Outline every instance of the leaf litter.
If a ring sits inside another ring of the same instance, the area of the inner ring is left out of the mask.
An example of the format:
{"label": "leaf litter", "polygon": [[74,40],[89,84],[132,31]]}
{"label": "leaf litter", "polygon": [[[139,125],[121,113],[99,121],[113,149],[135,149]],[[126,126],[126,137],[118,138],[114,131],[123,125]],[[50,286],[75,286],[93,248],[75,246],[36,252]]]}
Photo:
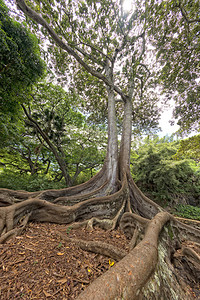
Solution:
{"label": "leaf litter", "polygon": [[10,241],[6,244],[0,246],[0,300],[17,299],[46,299],[69,300],[74,299],[95,279],[101,275],[114,265],[115,261],[111,258],[85,251],[81,249],[72,242],[63,241],[58,234],[59,231],[71,238],[81,239],[95,241],[103,241],[128,251],[126,238],[119,230],[109,231],[105,231],[99,228],[90,231],[84,228],[74,229],[69,229],[67,225],[63,225],[47,223],[29,223],[22,235]]}

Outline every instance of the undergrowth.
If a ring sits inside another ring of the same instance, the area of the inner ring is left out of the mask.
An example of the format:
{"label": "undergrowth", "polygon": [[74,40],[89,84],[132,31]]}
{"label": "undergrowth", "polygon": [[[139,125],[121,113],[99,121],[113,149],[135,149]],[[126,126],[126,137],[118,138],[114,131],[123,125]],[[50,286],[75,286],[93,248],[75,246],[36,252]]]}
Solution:
{"label": "undergrowth", "polygon": [[193,206],[189,205],[182,205],[180,204],[175,207],[175,215],[186,218],[191,219],[199,220],[200,222],[200,207]]}

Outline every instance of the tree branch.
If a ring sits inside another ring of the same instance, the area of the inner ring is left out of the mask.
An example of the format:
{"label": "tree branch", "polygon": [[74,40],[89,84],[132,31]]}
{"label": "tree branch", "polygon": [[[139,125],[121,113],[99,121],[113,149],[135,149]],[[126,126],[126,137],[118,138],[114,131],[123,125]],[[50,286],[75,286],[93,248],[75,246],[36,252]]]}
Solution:
{"label": "tree branch", "polygon": [[183,17],[186,21],[188,24],[198,22],[200,22],[200,18],[194,19],[189,20],[185,11],[182,6],[180,2],[179,1],[178,6],[180,9],[181,13]]}
{"label": "tree branch", "polygon": [[123,100],[126,101],[127,96],[123,93],[121,89],[116,86],[111,82],[103,75],[99,72],[90,67],[72,48],[61,39],[49,25],[42,17],[29,7],[26,4],[24,0],[16,0],[17,6],[19,9],[23,11],[25,15],[26,15],[45,28],[48,32],[52,38],[60,47],[71,55],[91,74],[101,80],[108,86],[112,87],[118,94],[120,94]]}

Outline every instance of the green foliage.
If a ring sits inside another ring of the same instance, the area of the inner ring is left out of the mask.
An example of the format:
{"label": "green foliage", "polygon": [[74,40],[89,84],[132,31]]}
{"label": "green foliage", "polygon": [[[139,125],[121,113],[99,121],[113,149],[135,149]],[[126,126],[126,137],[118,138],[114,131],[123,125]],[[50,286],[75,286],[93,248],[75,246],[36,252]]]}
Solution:
{"label": "green foliage", "polygon": [[62,247],[62,243],[60,241],[57,247],[57,248],[61,248]]}
{"label": "green foliage", "polygon": [[[34,122],[30,121],[25,114],[22,116],[21,123],[13,131],[12,135],[7,143],[2,146],[0,157],[0,164],[7,170],[21,177],[24,182],[29,176],[31,182],[27,184],[30,189],[34,189],[37,185],[40,190],[40,178],[45,178],[48,173],[48,180],[58,181],[62,179],[63,173],[58,160],[58,154],[66,165],[65,169],[70,180],[70,185],[83,182],[89,179],[98,169],[103,162],[105,155],[106,140],[104,131],[97,127],[87,125],[86,118],[81,114],[76,106],[79,104],[79,98],[73,93],[67,92],[60,87],[47,82],[42,82],[32,87],[31,92],[27,95],[31,100],[28,110]],[[10,181],[4,181],[5,187],[10,187]],[[46,139],[41,135],[41,131],[46,135]],[[44,185],[51,186],[48,181]],[[40,130],[34,125],[38,124]],[[55,151],[51,151],[53,147]]]}
{"label": "green foliage", "polygon": [[157,137],[153,139],[147,139],[142,143],[140,145],[138,149],[133,152],[132,157],[134,157],[133,166],[132,168],[133,176],[137,184],[145,191],[150,193],[153,197],[155,199],[161,202],[166,203],[170,200],[179,195],[192,195],[197,198],[200,193],[200,176],[195,170],[195,162],[190,160],[184,159],[178,161],[174,161],[173,157],[177,151],[178,146],[178,142],[168,142],[164,139],[158,139]]}
{"label": "green foliage", "polygon": [[66,233],[69,234],[72,228],[70,225],[68,228],[67,226]]}
{"label": "green foliage", "polygon": [[174,214],[178,216],[186,218],[191,219],[199,220],[200,222],[200,207],[196,207],[189,205],[180,205],[180,204],[175,207],[175,209]]}
{"label": "green foliage", "polygon": [[66,184],[62,181],[60,182],[56,182],[52,181],[48,176],[41,175],[43,176],[35,175],[31,176],[30,174],[26,174],[20,175],[16,172],[13,172],[12,170],[8,170],[3,172],[1,170],[0,175],[0,188],[6,188],[16,190],[36,191],[40,190],[53,189],[57,189],[64,188]]}
{"label": "green foliage", "polygon": [[23,25],[15,21],[9,16],[9,12],[3,1],[0,0],[0,129],[1,133],[0,142],[3,143],[9,138],[9,135],[13,133],[13,127],[18,125],[18,116],[21,112],[19,104],[25,101],[23,94],[27,92],[26,90],[41,77],[44,71],[44,64],[40,57],[40,53],[37,38]]}
{"label": "green foliage", "polygon": [[177,152],[174,157],[175,159],[179,159],[183,157],[187,157],[188,158],[193,159],[199,162],[200,160],[200,135],[196,135],[191,137],[180,141],[180,144]]}
{"label": "green foliage", "polygon": [[34,86],[30,94],[32,101],[30,108],[32,112],[32,116],[41,126],[48,136],[48,137],[58,143],[63,138],[63,134],[67,131],[67,126],[72,126],[81,127],[84,121],[84,117],[77,109],[79,98],[72,93],[67,93],[63,88],[58,85],[54,85],[48,82],[41,82]]}
{"label": "green foliage", "polygon": [[1,0],[0,3],[0,75],[0,103],[1,111],[6,112],[14,112],[19,102],[21,101],[20,97],[20,92],[37,81],[39,77],[43,74],[44,68],[44,63],[41,61],[37,38],[23,25],[13,20],[8,14],[8,10],[3,1]]}
{"label": "green foliage", "polygon": [[[79,174],[85,170],[95,168],[102,164],[105,155],[104,151],[105,145],[105,132],[98,127],[90,126],[87,125],[86,118],[79,111],[77,107],[79,103],[79,97],[70,92],[66,93],[61,87],[46,83],[39,83],[36,87],[32,95],[34,100],[31,107],[33,112],[32,116],[37,122],[48,137],[51,142],[65,161],[73,184],[75,183]],[[30,129],[29,134],[35,135],[35,128],[32,124]]]}

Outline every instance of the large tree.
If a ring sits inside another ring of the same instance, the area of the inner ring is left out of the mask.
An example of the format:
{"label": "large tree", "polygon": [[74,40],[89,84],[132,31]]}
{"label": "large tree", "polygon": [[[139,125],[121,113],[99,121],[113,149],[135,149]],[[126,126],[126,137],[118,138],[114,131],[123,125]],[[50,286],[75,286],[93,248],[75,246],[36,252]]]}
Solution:
{"label": "large tree", "polygon": [[[54,3],[46,1],[41,1],[36,3],[30,2],[29,6],[22,0],[17,0],[16,3],[26,16],[42,26],[42,31],[48,34],[52,51],[58,53],[58,48],[65,60],[60,64],[65,67],[65,62],[73,65],[74,71],[83,69],[103,83],[107,94],[108,143],[106,160],[101,171],[89,181],[79,186],[66,189],[31,193],[3,190],[1,192],[8,195],[3,198],[2,203],[13,204],[0,209],[0,228],[2,232],[1,243],[20,232],[29,219],[33,220],[63,223],[75,223],[80,226],[87,225],[91,227],[97,224],[106,229],[114,229],[120,222],[120,226],[131,239],[130,248],[130,253],[104,275],[96,280],[77,299],[160,299],[164,298],[173,299],[183,299],[187,291],[185,282],[181,278],[181,274],[178,269],[184,274],[184,264],[173,255],[180,246],[181,241],[186,237],[194,242],[199,241],[199,231],[180,223],[156,204],[145,196],[136,186],[130,174],[130,156],[132,121],[134,117],[133,104],[148,96],[147,85],[153,95],[153,87],[148,66],[145,60],[148,56],[146,50],[146,36],[148,8],[147,2],[137,3],[135,9],[129,12],[123,12],[123,1],[58,1]],[[123,120],[121,142],[118,150],[118,143],[116,113],[116,104],[119,100],[123,102]],[[195,273],[199,260],[199,255],[187,249],[181,249],[186,260]],[[20,228],[15,227],[24,215],[23,223]],[[111,246],[111,253],[115,251]],[[16,203],[20,199],[24,201]]]}

